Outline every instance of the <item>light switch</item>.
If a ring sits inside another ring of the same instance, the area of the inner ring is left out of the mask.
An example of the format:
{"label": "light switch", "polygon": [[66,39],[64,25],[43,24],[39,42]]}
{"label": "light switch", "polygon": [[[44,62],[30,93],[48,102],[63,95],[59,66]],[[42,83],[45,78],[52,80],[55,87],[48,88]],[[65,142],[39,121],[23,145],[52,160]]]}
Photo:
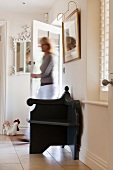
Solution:
{"label": "light switch", "polygon": [[63,72],[65,75],[65,67],[63,67]]}

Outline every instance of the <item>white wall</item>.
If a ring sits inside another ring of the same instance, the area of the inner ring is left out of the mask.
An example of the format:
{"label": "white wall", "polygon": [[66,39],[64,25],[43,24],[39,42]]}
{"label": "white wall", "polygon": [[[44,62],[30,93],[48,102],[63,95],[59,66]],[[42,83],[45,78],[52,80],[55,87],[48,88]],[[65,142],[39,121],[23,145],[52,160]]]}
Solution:
{"label": "white wall", "polygon": [[[85,8],[86,4],[86,0],[84,1],[75,1],[79,10],[79,12],[81,16],[81,51],[81,58],[82,59],[78,60],[64,64],[63,67],[64,69],[65,67],[65,74],[63,74],[63,86],[68,85],[70,88],[71,93],[72,93],[74,98],[78,98],[78,97],[83,100],[84,98],[85,100],[86,84],[86,56],[87,52],[86,47],[87,49],[86,38],[86,12]],[[49,16],[50,22],[51,22],[56,18],[58,14],[59,13],[63,12],[63,13],[67,10],[68,6],[69,5],[67,5],[69,1],[67,0],[59,2],[58,3],[57,1],[52,10],[50,11]],[[69,15],[75,8],[76,7],[74,3],[70,3],[70,9],[69,13],[66,14]],[[55,18],[53,18],[54,16]],[[59,10],[56,10],[57,9]]]}
{"label": "white wall", "polygon": [[44,17],[43,15],[35,14],[27,14],[9,13],[0,13],[0,20],[4,20],[7,21],[8,28],[7,47],[8,51],[7,49],[7,101],[6,105],[7,107],[5,115],[5,119],[9,121],[10,121],[11,125],[15,119],[20,119],[20,127],[27,127],[28,125],[27,121],[26,123],[26,118],[28,118],[29,114],[29,108],[26,103],[26,101],[30,96],[30,74],[17,76],[12,76],[12,67],[14,64],[14,58],[13,43],[13,39],[11,38],[15,38],[19,36],[18,34],[24,32],[23,26],[27,25],[31,27],[32,21],[33,19],[37,20],[44,21]]}
{"label": "white wall", "polygon": [[[100,101],[99,90],[99,62],[100,34],[99,36],[100,30],[100,20],[99,16],[100,10],[100,0],[75,0],[80,13],[80,21],[81,29],[80,27],[81,37],[81,59],[70,62],[62,65],[65,69],[65,74],[63,74],[63,86],[68,85],[70,88],[71,93],[74,98],[81,101],[85,100],[94,101]],[[83,131],[81,140],[80,160],[90,167],[93,170],[107,170],[108,162],[108,108],[107,106],[87,104],[82,104],[83,127]],[[57,1],[53,8],[49,11],[49,21],[50,23],[57,17],[58,13],[64,13],[67,9],[68,0],[62,0],[61,2]],[[73,11],[74,7],[74,3],[72,3],[70,11]]]}

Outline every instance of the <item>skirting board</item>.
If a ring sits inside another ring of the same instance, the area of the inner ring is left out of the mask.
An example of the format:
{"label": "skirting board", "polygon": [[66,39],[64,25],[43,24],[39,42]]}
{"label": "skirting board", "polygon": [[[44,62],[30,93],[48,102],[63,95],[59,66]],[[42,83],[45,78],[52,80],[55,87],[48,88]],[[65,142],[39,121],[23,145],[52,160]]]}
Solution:
{"label": "skirting board", "polygon": [[107,162],[96,155],[83,148],[81,148],[80,151],[79,156],[79,160],[83,162],[85,164],[90,168],[93,170],[108,170],[108,163]]}
{"label": "skirting board", "polygon": [[29,132],[30,128],[25,125],[21,125],[23,126],[19,126],[19,130],[20,129],[17,133],[18,134],[23,134],[27,136],[28,137],[29,136]]}
{"label": "skirting board", "polygon": [[20,125],[19,128],[22,129],[26,129],[30,127],[25,125],[24,125]]}
{"label": "skirting board", "polygon": [[[29,128],[29,126],[23,125],[19,125],[20,130],[21,129],[25,129]],[[11,127],[13,126],[12,124]]]}
{"label": "skirting board", "polygon": [[[21,125],[20,127],[19,125],[19,129],[21,130],[17,131],[17,134],[19,134],[23,133],[24,134],[29,127],[25,125]],[[0,134],[1,135],[5,134],[3,132],[3,127],[2,129],[2,132]],[[13,126],[12,124],[11,127]]]}

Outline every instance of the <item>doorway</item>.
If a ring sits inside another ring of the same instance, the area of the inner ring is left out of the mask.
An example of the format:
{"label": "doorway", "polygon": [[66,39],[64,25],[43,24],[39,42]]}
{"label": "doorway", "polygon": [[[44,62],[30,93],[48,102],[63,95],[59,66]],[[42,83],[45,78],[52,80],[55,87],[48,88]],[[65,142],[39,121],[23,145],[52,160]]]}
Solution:
{"label": "doorway", "polygon": [[[57,83],[59,87],[57,92],[59,97],[61,96],[62,82],[62,47],[61,49],[62,43],[62,36],[61,32],[62,32],[61,28],[45,23],[39,21],[33,20],[32,27],[32,59],[32,63],[36,63],[32,65],[32,69],[31,69],[33,73],[39,73],[40,71],[40,67],[42,60],[43,54],[41,50],[41,48],[39,42],[40,38],[45,37],[49,37],[52,41],[53,46],[55,54],[57,58],[56,64],[57,62],[57,67],[55,68],[55,72],[54,77],[55,75],[56,85]],[[32,79],[31,84],[31,95],[32,97],[36,97],[36,93],[39,89],[40,85],[40,80],[34,79]]]}
{"label": "doorway", "polygon": [[5,119],[6,107],[6,69],[7,61],[6,63],[7,59],[6,61],[7,49],[7,43],[6,39],[7,31],[7,22],[5,21],[0,21],[0,134],[2,134],[2,125]]}

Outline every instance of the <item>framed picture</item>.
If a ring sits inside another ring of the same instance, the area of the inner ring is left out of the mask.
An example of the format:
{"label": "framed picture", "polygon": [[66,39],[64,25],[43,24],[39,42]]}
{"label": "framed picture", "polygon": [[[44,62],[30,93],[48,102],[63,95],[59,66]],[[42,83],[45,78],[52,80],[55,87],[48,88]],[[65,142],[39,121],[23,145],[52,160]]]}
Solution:
{"label": "framed picture", "polygon": [[80,59],[80,43],[79,26],[78,9],[75,10],[66,18],[62,24],[62,30],[63,36],[62,34],[63,44],[63,62],[65,63],[75,60]]}

